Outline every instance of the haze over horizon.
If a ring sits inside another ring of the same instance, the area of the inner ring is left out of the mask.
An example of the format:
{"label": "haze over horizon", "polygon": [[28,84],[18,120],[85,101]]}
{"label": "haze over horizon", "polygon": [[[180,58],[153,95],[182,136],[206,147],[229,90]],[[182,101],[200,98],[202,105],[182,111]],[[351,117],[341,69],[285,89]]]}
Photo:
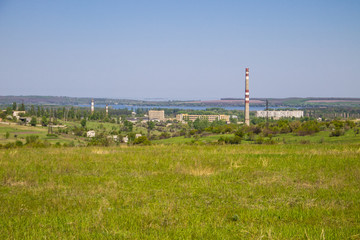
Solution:
{"label": "haze over horizon", "polygon": [[245,67],[250,67],[250,98],[317,97],[360,97],[360,1],[245,1],[158,1],[56,1],[18,1],[2,0],[0,4],[0,95],[33,95],[138,99],[166,99],[175,100],[198,99],[207,100],[227,97],[244,98]]}

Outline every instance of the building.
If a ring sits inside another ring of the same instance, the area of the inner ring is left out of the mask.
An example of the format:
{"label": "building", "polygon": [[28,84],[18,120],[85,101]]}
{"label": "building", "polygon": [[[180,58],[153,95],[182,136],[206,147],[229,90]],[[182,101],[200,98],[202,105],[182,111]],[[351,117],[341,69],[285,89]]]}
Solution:
{"label": "building", "polygon": [[20,115],[26,114],[25,113],[27,112],[23,111],[13,111],[13,117],[16,117],[19,121]]}
{"label": "building", "polygon": [[290,118],[294,117],[296,118],[300,118],[304,116],[304,112],[302,111],[257,111],[256,113],[256,117],[261,118],[266,118],[266,117],[275,119],[286,118]]}
{"label": "building", "polygon": [[164,110],[149,110],[149,114],[148,114],[150,122],[151,121],[155,120],[160,121],[165,121],[165,119]]}
{"label": "building", "polygon": [[91,130],[87,132],[87,137],[91,138],[94,137],[95,137],[95,131],[93,130]]}
{"label": "building", "polygon": [[230,123],[230,116],[228,115],[193,115],[183,114],[180,114],[176,115],[176,120],[180,122],[187,121],[194,121],[197,119],[201,119],[199,120],[205,119],[211,122],[218,120],[223,120],[227,122],[228,123]]}

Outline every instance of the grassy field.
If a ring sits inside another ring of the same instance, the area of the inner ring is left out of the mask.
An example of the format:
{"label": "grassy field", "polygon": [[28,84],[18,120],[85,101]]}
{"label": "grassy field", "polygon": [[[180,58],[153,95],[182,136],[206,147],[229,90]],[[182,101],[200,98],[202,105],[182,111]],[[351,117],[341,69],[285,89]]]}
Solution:
{"label": "grassy field", "polygon": [[[62,144],[65,143],[69,143],[73,141],[78,141],[79,139],[82,143],[84,138],[80,138],[75,136],[57,135],[59,136],[47,136],[48,132],[48,128],[46,127],[38,127],[40,126],[35,127],[18,125],[7,125],[1,124],[0,127],[0,144],[5,144],[9,142],[14,142],[17,140],[21,141],[24,143],[27,136],[33,135],[37,135],[42,140],[47,140],[49,143],[54,144],[58,142]],[[9,135],[9,139],[5,136],[8,131]]]}
{"label": "grassy field", "polygon": [[356,142],[344,144],[333,143],[323,144],[250,145],[224,146],[160,145],[133,147],[122,146],[115,148],[24,148],[0,150],[0,239],[273,239],[360,239],[360,143]]}
{"label": "grassy field", "polygon": [[[284,134],[280,134],[276,135],[272,138],[276,144],[282,144],[315,143],[349,143],[360,142],[360,134],[355,135],[353,130],[348,130],[343,136],[335,137],[330,137],[330,131],[323,131],[316,133],[312,135],[302,136],[298,136],[292,133]],[[196,139],[194,137],[188,138],[190,137],[179,136],[181,137],[176,137],[165,139],[151,141],[156,144],[164,144],[179,144],[190,143]],[[218,135],[213,135],[201,137],[198,140],[205,143],[213,142],[217,142],[220,137],[233,137],[235,134],[216,134]],[[243,140],[241,144],[253,144],[253,141],[249,141]],[[264,140],[269,140],[269,138],[265,137]],[[254,136],[255,140],[259,136]]]}

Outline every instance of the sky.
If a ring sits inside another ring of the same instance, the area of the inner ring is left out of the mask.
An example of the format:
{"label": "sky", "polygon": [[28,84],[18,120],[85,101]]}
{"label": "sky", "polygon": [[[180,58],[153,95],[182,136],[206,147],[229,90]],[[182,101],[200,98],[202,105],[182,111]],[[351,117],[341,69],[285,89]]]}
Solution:
{"label": "sky", "polygon": [[0,0],[0,95],[34,95],[138,99],[205,100],[229,97],[244,98],[245,68],[250,67],[250,98],[315,97],[360,97],[360,1],[356,0],[274,0],[270,1],[248,0],[136,0],[130,1],[116,0],[63,0],[59,1],[39,0]]}

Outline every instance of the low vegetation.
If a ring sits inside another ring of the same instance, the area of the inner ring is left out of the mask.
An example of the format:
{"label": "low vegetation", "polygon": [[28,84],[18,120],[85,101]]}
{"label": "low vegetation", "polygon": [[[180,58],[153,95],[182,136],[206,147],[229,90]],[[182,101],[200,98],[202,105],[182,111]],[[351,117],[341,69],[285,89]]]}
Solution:
{"label": "low vegetation", "polygon": [[[21,148],[0,150],[0,213],[0,239],[191,239],[358,239],[360,230],[360,161],[360,143],[305,145],[301,144],[269,145],[231,145],[225,146],[167,145],[107,147],[67,148]],[[28,140],[36,143],[37,138]]]}

